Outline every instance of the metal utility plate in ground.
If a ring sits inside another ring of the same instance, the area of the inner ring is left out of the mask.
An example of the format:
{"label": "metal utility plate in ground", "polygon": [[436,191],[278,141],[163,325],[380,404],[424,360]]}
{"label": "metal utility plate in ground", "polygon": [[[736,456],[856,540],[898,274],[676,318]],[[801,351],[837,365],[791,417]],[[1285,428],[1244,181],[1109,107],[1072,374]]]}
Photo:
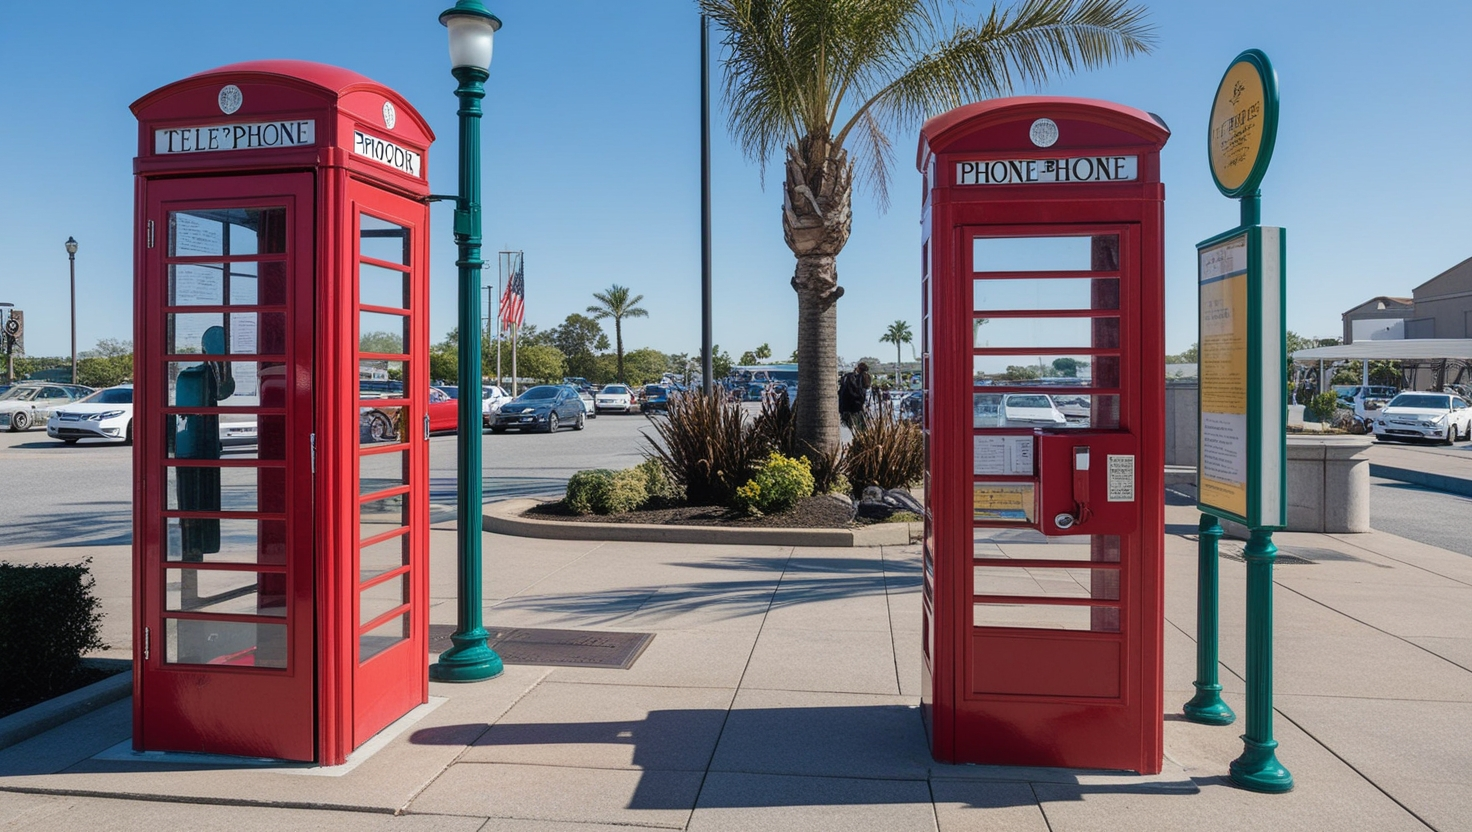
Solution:
{"label": "metal utility plate in ground", "polygon": [[[501,628],[487,627],[489,646],[499,654],[505,664],[629,669],[654,638],[654,633],[622,632],[528,628]],[[433,656],[453,646],[450,637],[455,630],[454,625],[430,625],[429,651]]]}

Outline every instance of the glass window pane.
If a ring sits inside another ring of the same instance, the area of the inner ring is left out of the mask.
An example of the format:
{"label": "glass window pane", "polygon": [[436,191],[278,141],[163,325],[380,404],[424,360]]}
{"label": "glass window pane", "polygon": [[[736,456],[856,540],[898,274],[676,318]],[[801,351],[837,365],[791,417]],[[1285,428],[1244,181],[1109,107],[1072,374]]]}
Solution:
{"label": "glass window pane", "polygon": [[408,440],[403,422],[406,409],[402,407],[360,407],[359,434],[360,446],[384,443],[395,443]]}
{"label": "glass window pane", "polygon": [[[166,510],[199,510],[245,512],[260,511],[259,499],[261,474],[275,471],[252,468],[187,468],[167,467],[166,472]],[[199,503],[206,492],[213,492],[214,508],[202,509],[187,507]]]}
{"label": "glass window pane", "polygon": [[227,414],[223,415],[183,413],[164,416],[166,457],[181,459],[221,459],[227,456],[232,459],[255,459],[276,461],[285,460],[285,417],[278,415]]}
{"label": "glass window pane", "polygon": [[359,392],[362,399],[404,398],[403,381],[406,377],[406,369],[408,362],[376,359],[360,360]]}
{"label": "glass window pane", "polygon": [[286,525],[284,520],[168,518],[165,522],[165,552],[167,561],[185,562],[285,564],[286,546]]}
{"label": "glass window pane", "polygon": [[359,645],[359,662],[364,662],[397,644],[409,640],[409,614],[406,612],[387,621],[376,628],[360,636]]}
{"label": "glass window pane", "polygon": [[1120,376],[1119,356],[1036,352],[1022,355],[979,355],[973,357],[973,379],[978,387],[997,386],[1104,388],[1118,387]]}
{"label": "glass window pane", "polygon": [[409,340],[408,329],[409,319],[404,316],[392,315],[384,313],[360,312],[359,346],[360,352],[371,353],[405,354]]}
{"label": "glass window pane", "polygon": [[184,569],[166,569],[166,611],[285,617],[284,575],[248,572]]}
{"label": "glass window pane", "polygon": [[284,207],[260,209],[199,209],[181,212],[170,212],[168,257],[229,256],[281,253],[285,252],[286,234],[286,212]]}
{"label": "glass window pane", "polygon": [[1118,310],[1118,278],[1081,279],[1077,278],[1019,278],[1015,279],[978,279],[973,282],[973,308],[977,311],[1073,310]]}
{"label": "glass window pane", "polygon": [[410,290],[409,277],[407,273],[365,263],[359,265],[360,285],[359,304],[410,309]]}
{"label": "glass window pane", "polygon": [[979,527],[974,533],[974,557],[979,560],[1049,560],[1090,561],[1102,563],[1119,563],[1121,553],[1119,536],[1099,535],[1050,536],[1029,528],[999,530]]}
{"label": "glass window pane", "polygon": [[409,524],[408,507],[405,495],[402,494],[368,502],[360,505],[360,541]]}
{"label": "glass window pane", "polygon": [[1091,598],[1095,600],[1119,600],[1119,569],[1107,569],[994,566],[977,566],[974,571],[974,592],[978,595],[993,595],[1064,598]]}
{"label": "glass window pane", "polygon": [[408,484],[408,455],[406,450],[386,453],[364,454],[359,456],[360,470],[360,496],[402,486]]}
{"label": "glass window pane", "polygon": [[267,354],[261,347],[268,344],[279,354],[285,342],[286,314],[281,312],[195,313],[166,313],[165,352],[169,354],[239,355]]}
{"label": "glass window pane", "polygon": [[287,668],[286,647],[287,627],[283,624],[260,624],[244,622],[176,619],[165,619],[165,662],[177,664],[201,664],[272,668]]}
{"label": "glass window pane", "polygon": [[390,222],[365,214],[360,214],[360,256],[367,257],[403,265],[410,265],[410,242],[408,229]]}
{"label": "glass window pane", "polygon": [[181,361],[166,363],[167,391],[166,405],[176,407],[217,407],[240,408],[283,407],[286,388],[285,364],[279,361],[246,362],[234,361]]}
{"label": "glass window pane", "polygon": [[997,627],[1105,632],[1119,632],[1118,609],[1104,607],[1020,604],[1008,605],[974,604],[974,627]]}
{"label": "glass window pane", "polygon": [[[1119,343],[1118,318],[992,318],[975,320],[973,324],[975,348],[1020,348],[1029,349],[1053,347],[1078,349],[1101,348],[1117,348]],[[1067,375],[1077,371],[1072,368],[1061,370],[1052,366],[1046,366],[1038,369],[1045,376]]]}
{"label": "glass window pane", "polygon": [[1000,238],[976,237],[973,241],[973,268],[977,272],[1090,271],[1113,271],[1118,269],[1119,255],[1118,235]]}
{"label": "glass window pane", "polygon": [[409,603],[409,574],[402,574],[375,585],[360,592],[360,614],[359,619],[360,627],[398,607]]}
{"label": "glass window pane", "polygon": [[360,550],[359,567],[360,581],[365,582],[375,577],[403,566],[408,565],[410,556],[410,539],[408,534],[402,534],[369,546],[364,547]]}
{"label": "glass window pane", "polygon": [[253,262],[234,262],[230,263],[205,263],[169,265],[169,292],[166,305],[183,306],[256,305],[260,303],[258,269],[258,264]]}

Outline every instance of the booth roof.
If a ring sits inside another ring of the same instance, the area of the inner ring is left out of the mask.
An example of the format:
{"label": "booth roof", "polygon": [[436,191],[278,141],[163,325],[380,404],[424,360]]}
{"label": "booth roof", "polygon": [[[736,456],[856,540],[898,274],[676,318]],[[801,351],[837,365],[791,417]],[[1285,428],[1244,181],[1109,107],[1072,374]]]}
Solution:
{"label": "booth roof", "polygon": [[289,59],[274,59],[242,62],[214,68],[189,76],[194,79],[220,75],[259,74],[280,76],[302,80],[330,91],[340,94],[354,87],[369,87],[383,89],[382,85],[354,71],[331,65],[308,61]]}
{"label": "booth roof", "polygon": [[1294,361],[1341,360],[1440,360],[1445,359],[1472,360],[1472,339],[1389,339],[1385,340],[1365,340],[1346,345],[1311,348],[1296,351],[1291,355]]}
{"label": "booth roof", "polygon": [[1158,116],[1133,107],[1108,101],[1088,98],[1048,96],[1014,96],[986,100],[962,106],[928,119],[922,126],[917,154],[917,168],[924,170],[927,149],[951,142],[949,132],[964,124],[968,129],[977,129],[981,124],[968,124],[996,111],[1005,110],[1014,118],[1025,118],[1046,115],[1083,118],[1087,120],[1108,123],[1152,141],[1163,144],[1171,131]]}

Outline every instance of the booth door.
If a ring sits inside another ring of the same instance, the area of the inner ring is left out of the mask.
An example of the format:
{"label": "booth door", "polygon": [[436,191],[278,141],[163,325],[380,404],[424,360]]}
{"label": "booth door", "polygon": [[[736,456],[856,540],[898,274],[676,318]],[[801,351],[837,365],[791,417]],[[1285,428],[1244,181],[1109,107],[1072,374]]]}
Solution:
{"label": "booth door", "polygon": [[356,229],[355,274],[358,444],[354,460],[357,485],[353,548],[357,558],[352,592],[354,615],[353,748],[362,744],[384,727],[428,699],[427,554],[428,518],[428,455],[426,405],[429,388],[426,253],[425,206],[356,181],[349,186]]}
{"label": "booth door", "polygon": [[138,747],[150,750],[198,751],[309,761],[314,758],[312,399],[313,178],[306,173],[150,182],[146,191],[147,230],[142,232],[143,308],[135,410],[142,552],[139,591],[143,626]]}
{"label": "booth door", "polygon": [[[1107,459],[1134,458],[1139,444],[1138,347],[1139,235],[1137,225],[1106,227],[1043,226],[960,230],[961,261],[969,274],[973,339],[971,445],[973,480],[973,549],[967,584],[972,626],[961,644],[965,669],[959,679],[958,733],[980,751],[976,761],[1031,765],[1140,769],[1144,736],[1142,665],[1158,659],[1141,653],[1141,515],[1133,495],[1088,493],[1069,464],[1057,468],[1046,454],[1060,448],[1070,461],[1078,448],[1090,450],[1082,477],[1096,480]],[[1080,513],[1075,533],[1062,535],[1045,498],[1063,493],[1065,510]]]}

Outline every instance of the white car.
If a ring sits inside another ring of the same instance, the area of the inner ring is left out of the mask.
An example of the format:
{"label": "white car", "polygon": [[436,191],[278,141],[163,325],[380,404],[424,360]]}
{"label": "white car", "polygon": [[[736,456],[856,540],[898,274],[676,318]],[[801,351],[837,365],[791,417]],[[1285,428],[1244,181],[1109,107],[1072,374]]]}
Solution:
{"label": "white car", "polygon": [[597,409],[593,394],[585,388],[577,387],[579,397],[583,404],[587,418],[597,418]]}
{"label": "white car", "polygon": [[507,391],[496,385],[484,385],[482,389],[482,399],[483,425],[488,428],[494,420],[495,414],[499,412],[502,406],[514,398]]}
{"label": "white car", "polygon": [[46,424],[47,436],[73,445],[82,439],[98,439],[131,443],[133,438],[133,385],[126,384],[99,390],[71,404],[65,405],[53,411]]}
{"label": "white car", "polygon": [[96,391],[90,387],[57,383],[25,381],[16,384],[0,395],[0,428],[12,431],[25,431],[38,424],[43,424],[58,407],[69,405]]}
{"label": "white car", "polygon": [[1458,439],[1472,439],[1472,409],[1463,397],[1445,393],[1405,392],[1396,396],[1375,415],[1372,429],[1377,440],[1382,442],[1394,439],[1432,439],[1451,444]]}
{"label": "white car", "polygon": [[1065,427],[1067,419],[1048,395],[1037,393],[1016,394],[975,393],[973,397],[973,427]]}
{"label": "white car", "polygon": [[600,413],[607,411],[628,413],[633,412],[638,412],[638,403],[632,391],[628,386],[620,384],[609,384],[598,391],[594,397],[595,412]]}

